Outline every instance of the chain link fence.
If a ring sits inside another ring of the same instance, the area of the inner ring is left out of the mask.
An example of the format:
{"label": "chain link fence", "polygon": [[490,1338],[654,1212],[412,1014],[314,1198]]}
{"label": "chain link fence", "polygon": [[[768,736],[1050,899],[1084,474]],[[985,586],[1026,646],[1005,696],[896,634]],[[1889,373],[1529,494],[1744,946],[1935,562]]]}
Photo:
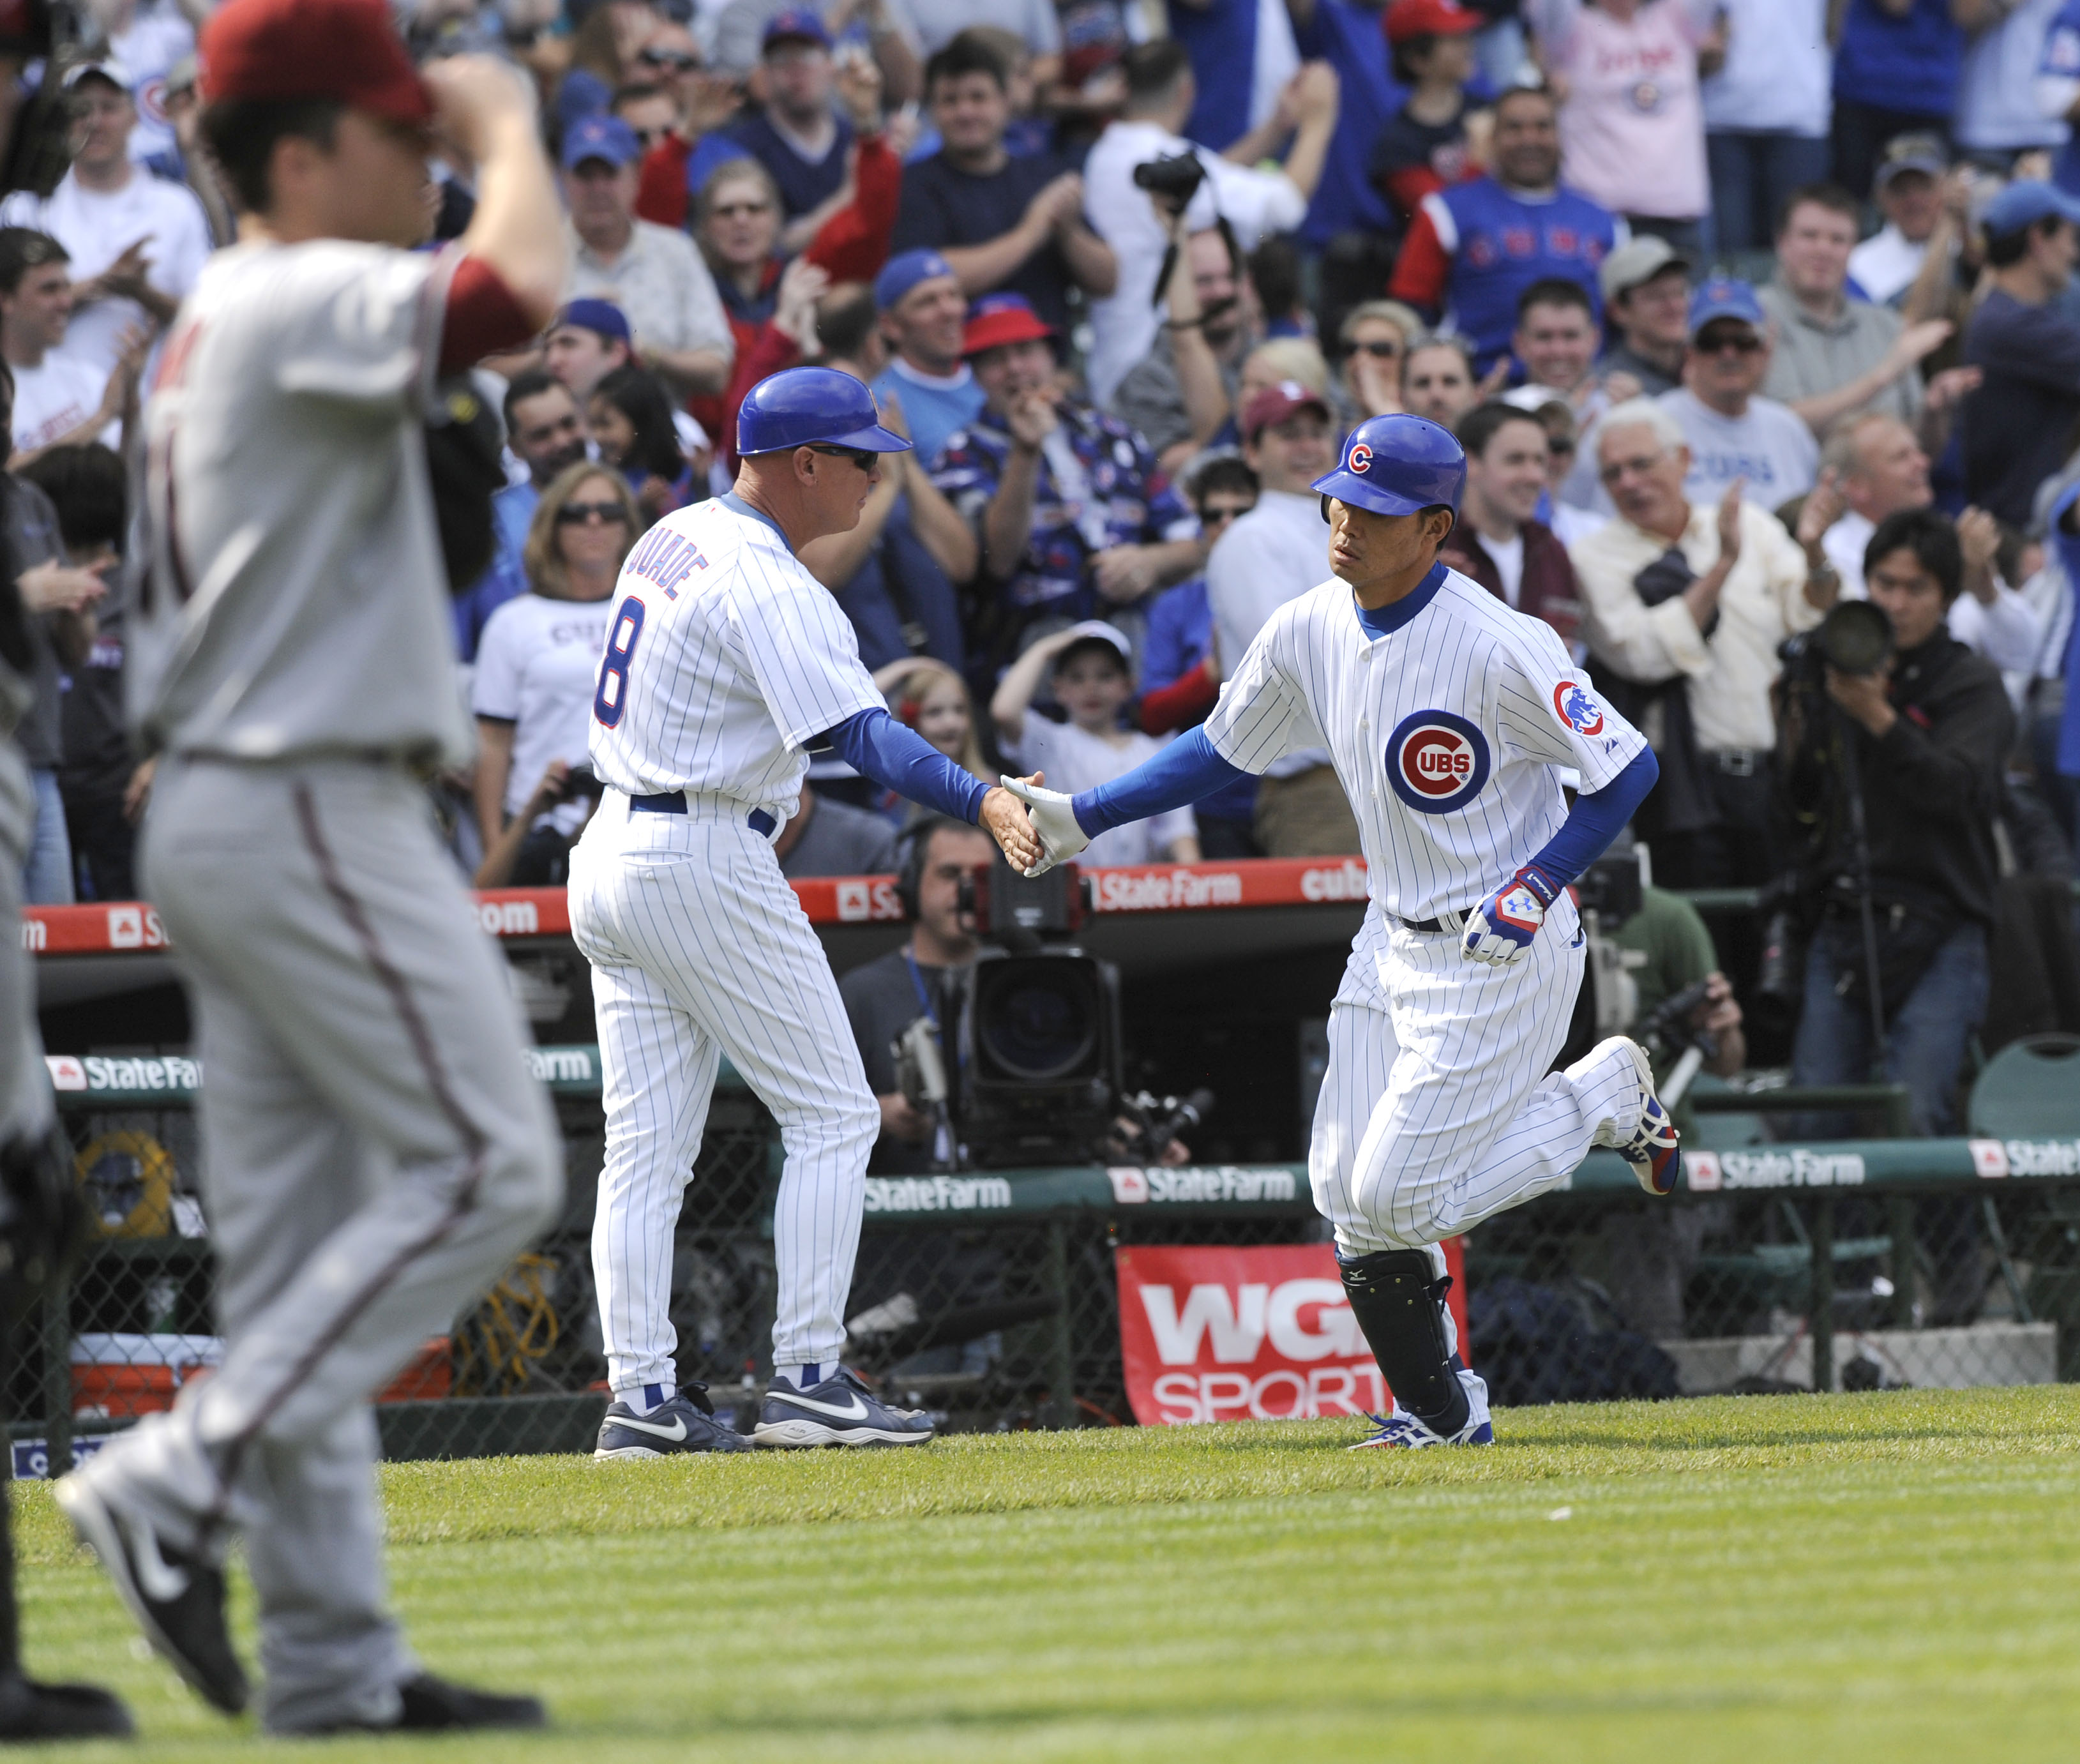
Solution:
{"label": "chain link fence", "polygon": [[[1593,1155],[1568,1191],[1496,1218],[1466,1242],[1471,1357],[1501,1404],[1747,1391],[2004,1384],[2080,1378],[2080,1141],[1883,1141],[1772,1145],[1750,1126],[1709,1126],[1688,1161],[1688,1187],[1667,1203],[1648,1200],[1612,1154]],[[1122,1244],[1245,1245],[1321,1241],[1302,1167],[1281,1164],[1180,1171],[1050,1171],[873,1179],[852,1299],[853,1361],[904,1402],[934,1411],[950,1431],[1126,1423],[1113,1251]],[[218,1360],[206,1225],[197,1196],[196,1062],[170,1056],[52,1062],[78,1169],[103,1232],[93,1253],[27,1329],[10,1393],[16,1474],[32,1476],[171,1401]],[[396,1459],[589,1448],[606,1398],[588,1241],[603,1145],[596,1049],[537,1049],[537,1071],[555,1094],[567,1153],[570,1195],[563,1219],[445,1337],[428,1343],[383,1393],[377,1410],[385,1452]],[[747,1429],[769,1372],[774,1282],[770,1221],[779,1152],[770,1116],[727,1072],[715,1101],[677,1238],[672,1304],[682,1378],[708,1384],[719,1409]]]}

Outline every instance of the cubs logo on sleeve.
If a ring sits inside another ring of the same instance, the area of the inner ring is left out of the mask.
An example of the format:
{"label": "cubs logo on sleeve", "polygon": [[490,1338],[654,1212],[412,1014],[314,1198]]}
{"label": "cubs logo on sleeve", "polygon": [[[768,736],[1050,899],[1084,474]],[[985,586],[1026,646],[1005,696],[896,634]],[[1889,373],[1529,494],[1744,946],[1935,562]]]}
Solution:
{"label": "cubs logo on sleeve", "polygon": [[1572,680],[1562,680],[1554,686],[1552,697],[1556,714],[1562,723],[1585,740],[1603,733],[1607,723],[1600,702],[1587,688]]}
{"label": "cubs logo on sleeve", "polygon": [[1385,758],[1390,784],[1401,800],[1410,807],[1425,814],[1445,814],[1466,807],[1484,786],[1490,773],[1490,752],[1487,738],[1474,723],[1452,713],[1428,709],[1411,714],[1395,728],[1387,744]]}

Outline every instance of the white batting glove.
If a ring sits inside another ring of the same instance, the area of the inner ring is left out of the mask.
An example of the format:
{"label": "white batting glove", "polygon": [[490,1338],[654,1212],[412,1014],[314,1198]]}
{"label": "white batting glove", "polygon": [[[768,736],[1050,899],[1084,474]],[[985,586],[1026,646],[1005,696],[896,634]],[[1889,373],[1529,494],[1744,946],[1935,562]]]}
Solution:
{"label": "white batting glove", "polygon": [[1023,872],[1030,878],[1038,877],[1060,863],[1075,857],[1087,848],[1091,840],[1079,825],[1068,794],[1031,785],[1010,776],[1001,776],[1000,785],[1028,806],[1030,817],[1041,840],[1046,854],[1038,865]]}
{"label": "white batting glove", "polygon": [[1470,915],[1465,924],[1462,951],[1471,959],[1499,967],[1510,966],[1524,959],[1553,901],[1559,893],[1534,868],[1522,868]]}

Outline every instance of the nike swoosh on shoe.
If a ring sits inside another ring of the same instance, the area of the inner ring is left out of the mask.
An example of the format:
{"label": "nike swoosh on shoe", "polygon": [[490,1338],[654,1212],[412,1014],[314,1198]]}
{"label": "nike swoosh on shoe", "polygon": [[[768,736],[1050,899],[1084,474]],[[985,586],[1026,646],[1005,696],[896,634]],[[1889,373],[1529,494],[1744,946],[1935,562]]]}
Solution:
{"label": "nike swoosh on shoe", "polygon": [[868,1418],[870,1412],[866,1406],[857,1393],[848,1398],[849,1406],[843,1406],[816,1400],[794,1392],[771,1391],[770,1394],[788,1404],[833,1419],[859,1422]]}
{"label": "nike swoosh on shoe", "polygon": [[609,1418],[608,1425],[614,1427],[633,1429],[669,1442],[683,1442],[690,1435],[684,1416],[675,1417],[669,1427],[632,1416],[614,1416]]}

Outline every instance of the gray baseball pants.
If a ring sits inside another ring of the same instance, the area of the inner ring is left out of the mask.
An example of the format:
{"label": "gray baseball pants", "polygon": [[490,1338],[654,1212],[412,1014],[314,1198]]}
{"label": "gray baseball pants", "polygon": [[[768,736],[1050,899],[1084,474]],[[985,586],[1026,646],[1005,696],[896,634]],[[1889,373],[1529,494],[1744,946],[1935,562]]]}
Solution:
{"label": "gray baseball pants", "polygon": [[[41,1134],[53,1119],[54,1106],[35,1012],[33,977],[19,935],[0,935],[0,1145]],[[36,813],[33,788],[25,762],[11,737],[0,735],[0,928],[19,926],[21,919],[23,869]]]}
{"label": "gray baseball pants", "polygon": [[522,1027],[502,970],[433,832],[422,791],[401,769],[353,761],[258,765],[162,761],[143,842],[144,874],[190,990],[204,1066],[203,1197],[219,1263],[218,1309],[226,1355],[216,1373],[100,1452],[81,1473],[115,1506],[143,1515],[174,1544],[220,1560],[233,1528],[242,1533],[259,1605],[265,1724],[279,1732],[394,1716],[397,1686],[419,1670],[385,1603],[371,1398],[429,1337],[442,1333],[553,1217],[563,1188],[551,1111],[524,1062]]}

